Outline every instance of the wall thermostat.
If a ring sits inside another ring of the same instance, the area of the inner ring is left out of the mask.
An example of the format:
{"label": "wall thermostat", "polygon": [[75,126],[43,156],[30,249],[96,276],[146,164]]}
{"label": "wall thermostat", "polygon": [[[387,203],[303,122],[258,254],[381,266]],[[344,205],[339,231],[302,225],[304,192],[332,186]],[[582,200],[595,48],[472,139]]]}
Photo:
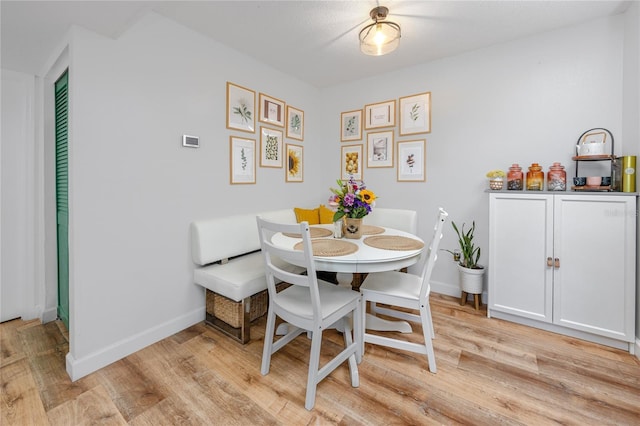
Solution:
{"label": "wall thermostat", "polygon": [[182,145],[185,147],[189,147],[198,148],[199,146],[199,137],[195,136],[183,135],[182,140]]}

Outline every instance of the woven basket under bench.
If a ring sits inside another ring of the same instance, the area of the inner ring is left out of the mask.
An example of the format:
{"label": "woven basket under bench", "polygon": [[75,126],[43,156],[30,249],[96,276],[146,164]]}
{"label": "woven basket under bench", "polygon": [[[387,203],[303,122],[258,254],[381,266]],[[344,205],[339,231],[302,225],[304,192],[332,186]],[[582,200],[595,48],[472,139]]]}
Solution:
{"label": "woven basket under bench", "polygon": [[[268,305],[268,290],[264,290],[248,298],[248,303],[244,301],[237,302],[226,297],[206,289],[206,316],[205,323],[213,326],[223,331],[243,343],[247,343],[250,339],[250,323],[263,316],[267,313]],[[275,287],[279,291],[290,286],[288,283],[280,283]]]}

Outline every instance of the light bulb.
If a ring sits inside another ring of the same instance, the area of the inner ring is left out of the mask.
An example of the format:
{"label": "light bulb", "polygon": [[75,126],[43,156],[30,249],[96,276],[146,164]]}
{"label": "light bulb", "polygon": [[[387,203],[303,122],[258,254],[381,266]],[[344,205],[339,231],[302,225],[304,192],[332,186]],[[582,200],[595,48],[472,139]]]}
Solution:
{"label": "light bulb", "polygon": [[385,41],[386,37],[382,28],[382,24],[377,24],[376,27],[376,33],[373,39],[376,45],[381,46]]}

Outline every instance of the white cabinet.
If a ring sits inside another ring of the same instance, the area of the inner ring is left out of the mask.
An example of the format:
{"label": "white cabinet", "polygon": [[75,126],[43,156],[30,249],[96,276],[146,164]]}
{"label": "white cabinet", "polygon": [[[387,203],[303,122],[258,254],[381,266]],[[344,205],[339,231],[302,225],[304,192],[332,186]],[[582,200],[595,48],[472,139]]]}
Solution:
{"label": "white cabinet", "polygon": [[636,247],[636,195],[601,194],[534,192],[490,192],[490,227],[488,281],[488,315],[513,321],[632,351],[635,337]]}

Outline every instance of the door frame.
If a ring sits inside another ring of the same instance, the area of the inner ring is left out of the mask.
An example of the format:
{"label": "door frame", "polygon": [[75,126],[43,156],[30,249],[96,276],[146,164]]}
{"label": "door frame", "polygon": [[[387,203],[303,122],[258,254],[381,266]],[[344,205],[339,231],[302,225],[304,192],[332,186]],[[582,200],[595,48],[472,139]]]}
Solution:
{"label": "door frame", "polygon": [[[57,236],[55,170],[55,95],[54,91],[55,83],[64,72],[69,68],[69,47],[65,46],[40,83],[40,90],[43,108],[41,112],[39,129],[43,129],[40,136],[37,157],[38,183],[36,196],[38,201],[37,216],[37,238],[38,249],[35,257],[36,267],[39,276],[36,282],[42,283],[40,288],[42,312],[41,319],[43,323],[54,321],[57,317],[58,293],[57,246]],[[73,280],[71,271],[73,262],[72,246],[71,237],[73,225],[71,216],[69,222],[69,317],[72,318],[74,309],[72,299]],[[71,162],[72,129],[69,124],[68,133],[68,140],[69,170]],[[72,349],[73,321],[70,320],[69,329],[70,349]],[[69,88],[69,116],[71,116],[72,103],[70,83]],[[69,181],[69,210],[71,210],[72,185]]]}

